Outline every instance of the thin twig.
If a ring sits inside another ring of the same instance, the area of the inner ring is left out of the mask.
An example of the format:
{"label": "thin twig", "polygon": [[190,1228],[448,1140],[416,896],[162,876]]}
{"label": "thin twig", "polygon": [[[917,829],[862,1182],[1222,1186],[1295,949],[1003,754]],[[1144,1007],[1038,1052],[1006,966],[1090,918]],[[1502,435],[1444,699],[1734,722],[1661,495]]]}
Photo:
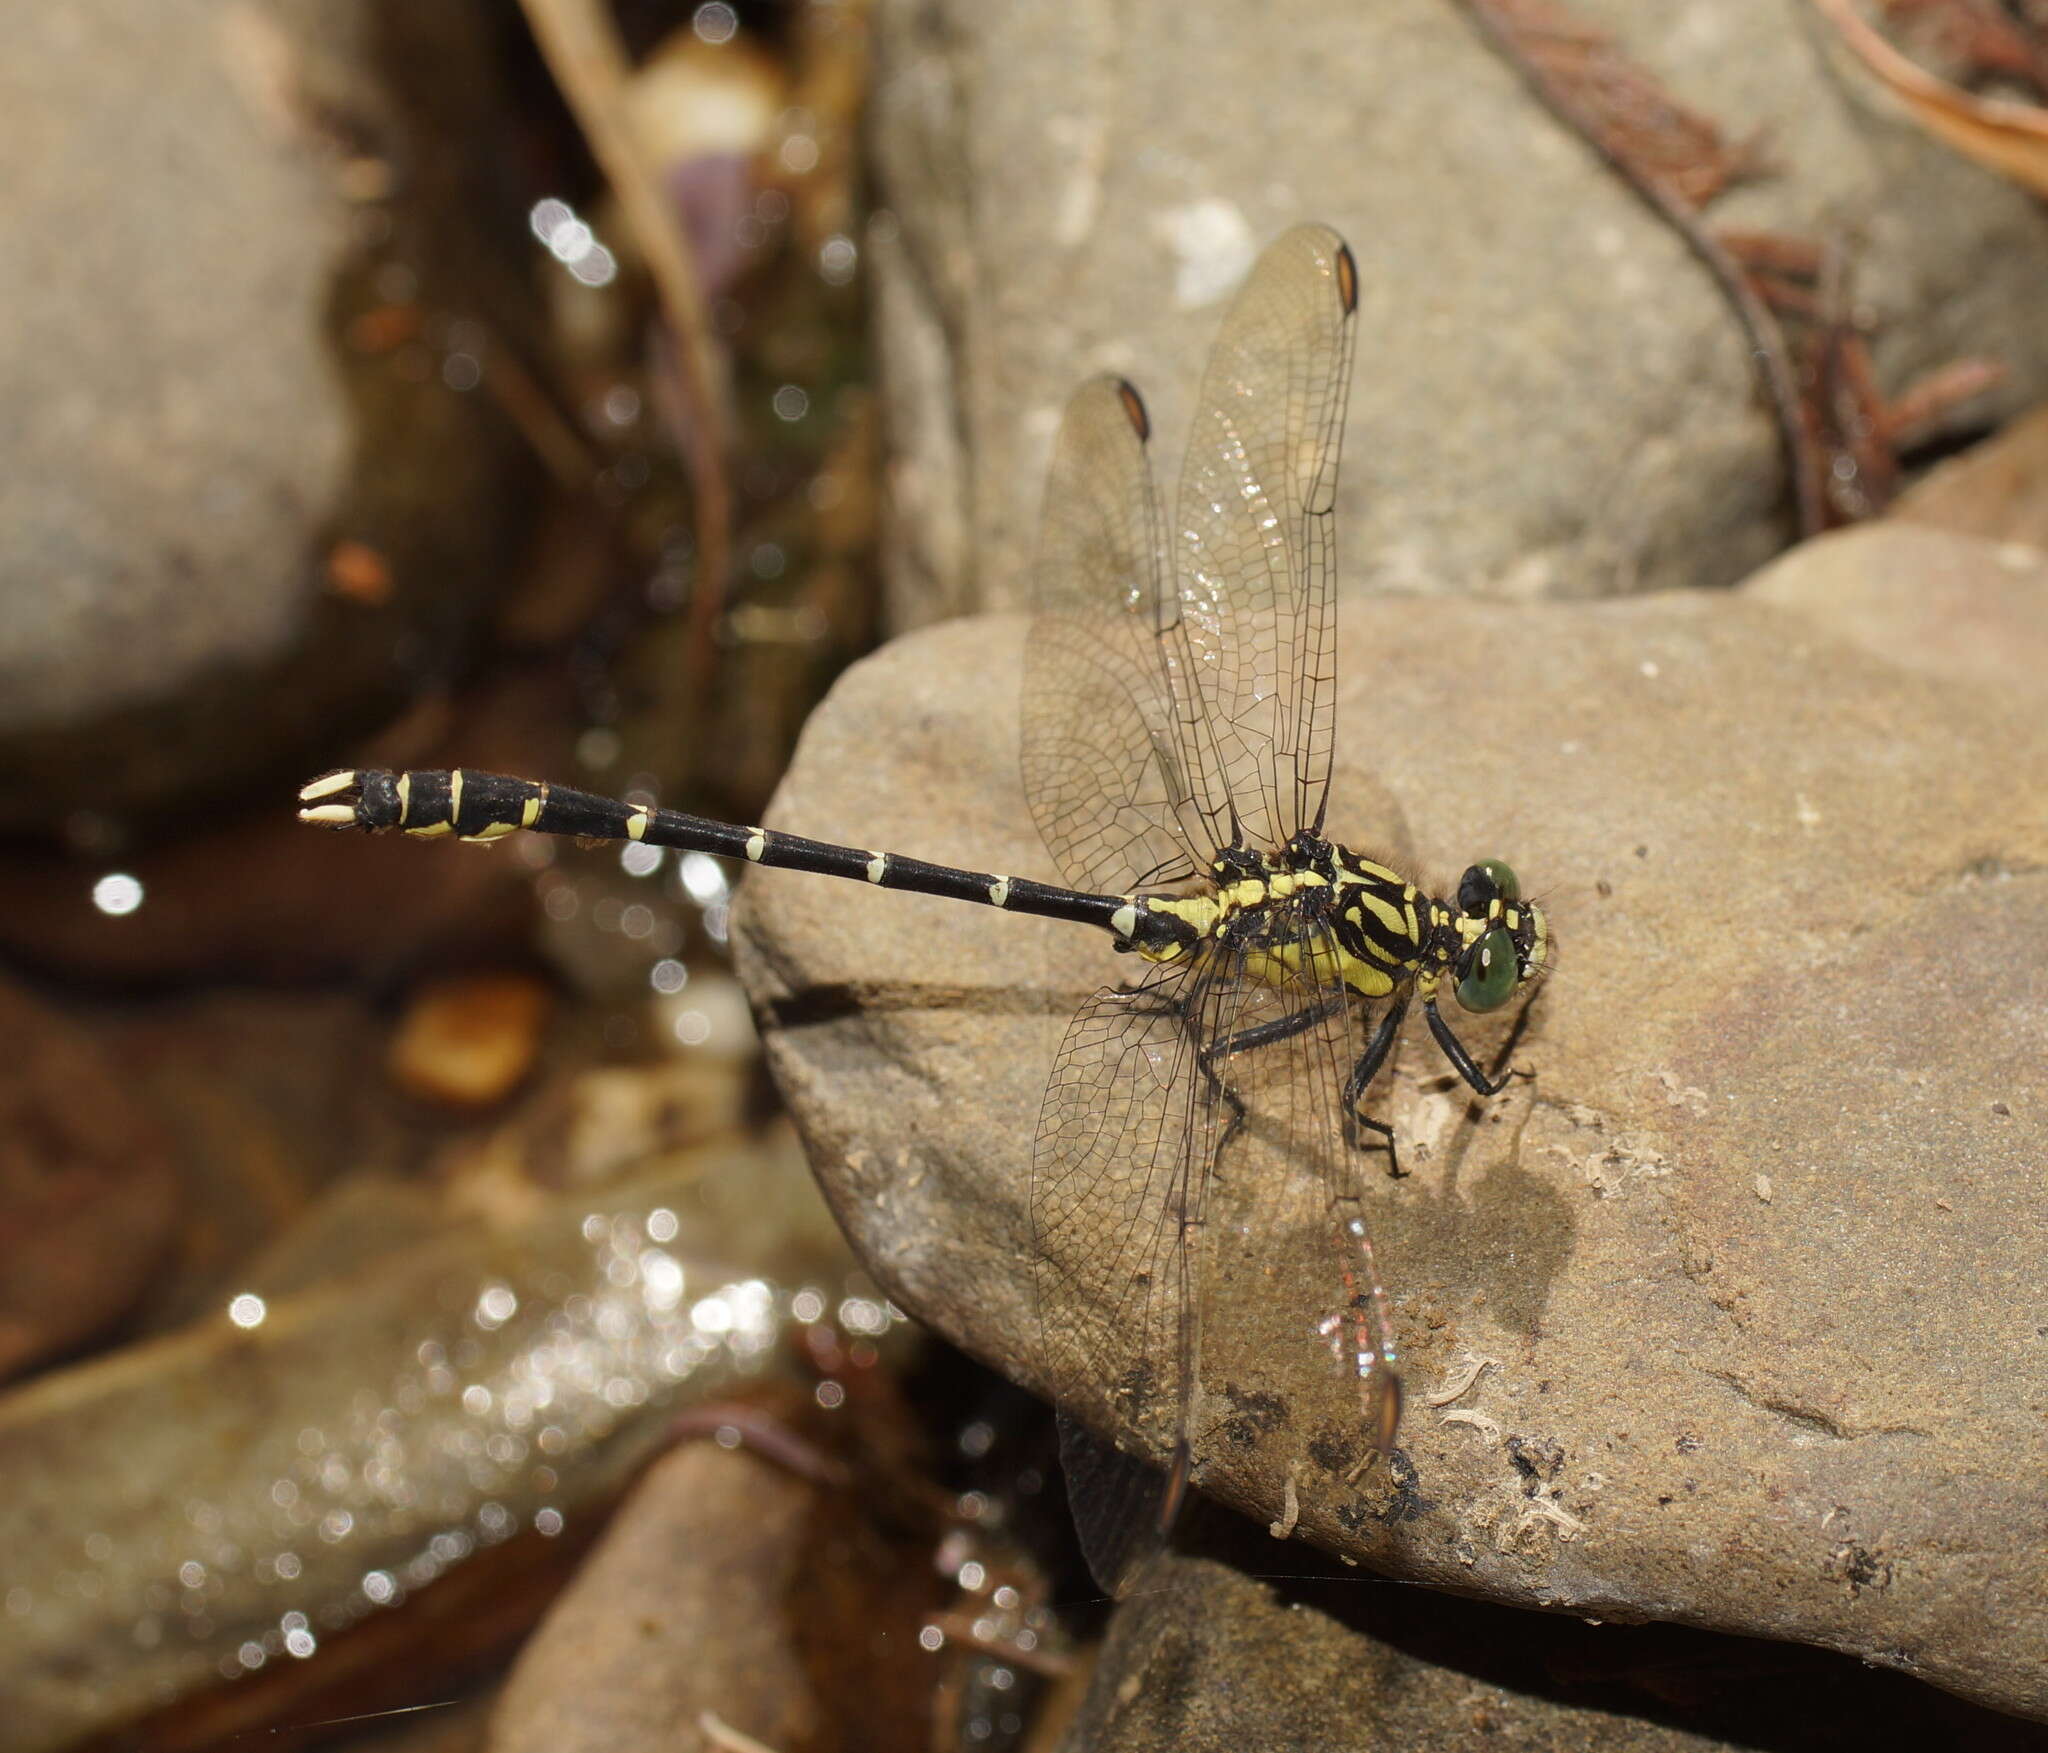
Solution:
{"label": "thin twig", "polygon": [[697,1726],[707,1745],[721,1753],[777,1753],[770,1745],[728,1724],[712,1710],[704,1709],[699,1712]]}
{"label": "thin twig", "polygon": [[2002,75],[2031,84],[2037,93],[2048,97],[2048,47],[2029,25],[2010,15],[1993,0],[1883,0],[1882,11],[1892,28],[1924,29],[1938,45],[1967,68],[1966,78]]}
{"label": "thin twig", "polygon": [[1866,339],[1857,329],[1850,306],[1849,264],[1841,249],[1825,249],[1817,284],[1818,317],[1809,350],[1817,383],[1812,407],[1818,424],[1817,441],[1833,450],[1835,461],[1828,485],[1833,509],[1845,523],[1858,521],[1878,513],[1897,492],[1898,457],[1883,437],[1876,413],[1883,403]]}
{"label": "thin twig", "polygon": [[1826,251],[1823,245],[1812,239],[1781,233],[1722,228],[1714,235],[1748,273],[1773,273],[1817,281]]}
{"label": "thin twig", "polygon": [[944,1634],[946,1641],[1001,1659],[1035,1674],[1050,1678],[1062,1678],[1073,1671],[1074,1659],[1059,1649],[1034,1646],[1020,1648],[1015,1642],[1000,1635],[986,1636],[977,1628],[982,1615],[967,1611],[949,1610],[933,1615],[929,1622]]}
{"label": "thin twig", "polygon": [[494,336],[482,359],[483,385],[561,487],[573,492],[586,491],[599,470],[599,460],[588,443],[502,337]]}
{"label": "thin twig", "polygon": [[668,1442],[676,1445],[711,1438],[724,1448],[742,1447],[798,1478],[833,1489],[844,1489],[854,1483],[854,1473],[846,1464],[801,1436],[792,1426],[765,1411],[739,1402],[700,1404],[675,1416],[665,1434]]}
{"label": "thin twig", "polygon": [[700,281],[689,246],[653,167],[646,162],[628,123],[625,98],[630,67],[605,0],[521,0],[530,29],[638,241],[675,340],[679,379],[689,412],[683,449],[695,504],[697,562],[688,645],[697,682],[706,680],[713,657],[712,631],[727,588],[733,500],[724,465],[728,422]]}
{"label": "thin twig", "polygon": [[1896,398],[1885,404],[1880,412],[1886,439],[1896,447],[1906,447],[1922,439],[1957,407],[2005,381],[2008,371],[1998,360],[1975,356],[1962,358],[1928,372],[1905,387]]}
{"label": "thin twig", "polygon": [[2044,198],[2048,198],[2048,109],[2032,104],[1979,97],[1929,73],[1898,50],[1854,11],[1848,0],[1811,0],[1845,46],[1900,102],[1917,124],[1955,151],[1999,173]]}
{"label": "thin twig", "polygon": [[1791,478],[1801,539],[1820,533],[1826,526],[1822,462],[1804,425],[1798,388],[1782,329],[1728,250],[1700,223],[1693,205],[1673,182],[1632,162],[1609,137],[1597,118],[1562,81],[1548,75],[1528,53],[1515,26],[1502,16],[1498,0],[1460,0],[1488,42],[1554,116],[1584,140],[1634,193],[1673,229],[1712,276],[1744,327],[1767,390]]}
{"label": "thin twig", "polygon": [[1824,481],[1829,515],[1837,522],[1857,522],[1882,512],[1898,492],[1901,448],[1949,417],[1955,408],[1998,382],[2003,374],[1995,362],[1964,358],[1912,382],[1894,402],[1884,397],[1872,359],[1869,340],[1850,296],[1848,256],[1834,246],[1758,233],[1721,233],[1720,240],[1749,276],[1753,287],[1784,328],[1804,390],[1802,418],[1811,446],[1829,461]]}

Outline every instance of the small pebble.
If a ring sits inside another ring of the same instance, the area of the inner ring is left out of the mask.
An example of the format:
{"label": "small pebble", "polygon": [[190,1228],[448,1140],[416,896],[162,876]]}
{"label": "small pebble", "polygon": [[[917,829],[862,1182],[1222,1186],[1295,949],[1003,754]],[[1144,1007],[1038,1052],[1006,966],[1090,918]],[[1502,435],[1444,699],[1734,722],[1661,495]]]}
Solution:
{"label": "small pebble", "polygon": [[539,980],[527,975],[484,975],[445,979],[423,988],[414,997],[392,1038],[388,1064],[393,1080],[413,1096],[460,1107],[485,1107],[503,1100],[528,1074],[534,1065],[551,1006],[550,992]]}

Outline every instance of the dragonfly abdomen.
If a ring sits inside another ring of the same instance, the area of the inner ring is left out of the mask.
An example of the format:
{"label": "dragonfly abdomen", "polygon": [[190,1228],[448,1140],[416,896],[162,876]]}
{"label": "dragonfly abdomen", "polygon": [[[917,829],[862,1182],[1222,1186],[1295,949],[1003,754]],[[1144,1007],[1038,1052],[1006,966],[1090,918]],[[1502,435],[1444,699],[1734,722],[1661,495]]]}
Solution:
{"label": "dragonfly abdomen", "polygon": [[608,798],[551,784],[469,769],[336,771],[303,787],[301,819],[322,826],[490,841],[519,830],[702,852],[769,868],[794,869],[1116,930],[1115,921],[1126,904],[1121,896],[1090,894],[1011,876],[981,872]]}

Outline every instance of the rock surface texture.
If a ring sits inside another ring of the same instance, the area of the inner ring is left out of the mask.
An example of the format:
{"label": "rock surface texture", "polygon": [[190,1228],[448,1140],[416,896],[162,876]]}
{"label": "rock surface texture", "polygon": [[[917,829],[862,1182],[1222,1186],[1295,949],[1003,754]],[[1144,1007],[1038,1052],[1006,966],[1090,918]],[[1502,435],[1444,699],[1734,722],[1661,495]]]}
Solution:
{"label": "rock surface texture", "polygon": [[[2029,550],[1918,528],[1868,531],[1794,553],[1751,589],[1542,607],[1407,600],[1345,603],[1331,832],[1444,884],[1472,857],[1506,856],[1552,912],[1560,954],[1512,1060],[1523,1075],[1490,1104],[1470,1103],[1416,1027],[1375,1095],[1402,1138],[1407,1179],[1368,1172],[1370,1216],[1408,1362],[1409,1410],[1392,1463],[1354,1476],[1361,1437],[1314,1330],[1324,1260],[1255,1231],[1260,1189],[1238,1176],[1218,1258],[1257,1263],[1213,1328],[1255,1312],[1266,1375],[1254,1400],[1221,1363],[1203,1376],[1199,1483],[1259,1519],[1404,1578],[1606,1620],[1661,1619],[1823,1645],[1901,1669],[2003,1710],[2048,1718],[2047,1224],[2039,1189],[2048,1136],[2038,1073],[2048,1047],[2048,739],[2027,677],[2048,669],[2048,563]],[[1103,1385],[1043,1379],[1028,1209],[1036,1109],[1063,1018],[1086,991],[1130,972],[1090,932],[789,873],[756,872],[745,889],[744,957],[775,1062],[842,1223],[896,1301],[1012,1375],[1086,1404]],[[898,643],[848,674],[813,722],[773,816],[775,826],[1003,872],[1050,875],[1016,777],[1022,621],[952,623]],[[1943,648],[1887,566],[1926,567],[1940,546]]]}
{"label": "rock surface texture", "polygon": [[512,1670],[496,1715],[491,1753],[664,1753],[698,1733],[710,1747],[721,1725],[732,1744],[835,1750],[928,1744],[924,1691],[931,1665],[915,1634],[939,1595],[935,1569],[910,1550],[889,1544],[842,1486],[836,1494],[790,1467],[699,1438],[658,1459]]}
{"label": "rock surface texture", "polygon": [[1244,1571],[1209,1561],[1175,1559],[1118,1609],[1080,1711],[1059,1745],[1063,1753],[1227,1753],[1246,1748],[1316,1748],[1322,1753],[1465,1753],[1478,1746],[1500,1753],[1700,1753],[1761,1747],[1813,1753],[1821,1749],[1892,1745],[1965,1746],[1987,1753],[2033,1753],[2044,1741],[2037,1726],[1983,1711],[1904,1679],[1819,1653],[1656,1626],[1627,1626],[1517,1613],[1352,1573],[1275,1579],[1270,1562],[1244,1552]]}
{"label": "rock surface texture", "polygon": [[[896,498],[894,613],[898,626],[1025,601],[1038,491],[1061,403],[1084,374],[1109,368],[1138,382],[1168,443],[1177,443],[1215,317],[1258,249],[1292,222],[1322,219],[1350,239],[1364,274],[1359,366],[1351,410],[1354,460],[1338,511],[1355,587],[1508,597],[1583,596],[1740,579],[1786,540],[1784,470],[1773,426],[1752,386],[1745,337],[1687,246],[1531,98],[1455,7],[1421,0],[1337,10],[1300,1],[1204,11],[1198,29],[1171,3],[1002,8],[891,0],[879,9],[875,137],[890,226],[873,239]],[[2048,389],[2048,330],[2038,318],[2048,225],[2022,192],[1958,160],[1840,80],[1804,0],[1747,0],[1672,9],[1585,0],[1572,8],[1736,143],[1760,135],[1774,175],[1732,191],[1709,210],[1712,226],[1852,241],[1856,300],[1881,319],[1876,363],[1887,392],[1963,353],[1997,357],[2011,373],[1985,410],[2011,413]]]}

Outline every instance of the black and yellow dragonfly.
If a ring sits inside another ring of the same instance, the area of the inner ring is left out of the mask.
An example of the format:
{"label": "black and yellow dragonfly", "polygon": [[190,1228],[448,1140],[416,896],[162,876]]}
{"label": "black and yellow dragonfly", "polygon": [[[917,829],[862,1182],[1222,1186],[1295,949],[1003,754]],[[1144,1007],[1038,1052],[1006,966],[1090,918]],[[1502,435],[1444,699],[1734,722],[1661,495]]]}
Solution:
{"label": "black and yellow dragonfly", "polygon": [[[1044,1379],[1063,1388],[1063,1438],[1084,1544],[1099,1582],[1120,1591],[1169,1531],[1198,1461],[1205,1338],[1231,1317],[1216,1287],[1237,1278],[1230,1255],[1254,1229],[1322,1238],[1327,1302],[1302,1326],[1325,1339],[1356,1390],[1365,1445],[1390,1451],[1401,1410],[1397,1345],[1366,1222],[1365,1134],[1394,1139],[1362,1106],[1413,1002],[1457,1075],[1482,1095],[1498,1092],[1440,1014],[1443,993],[1469,1012],[1497,1011],[1548,964],[1548,922],[1500,860],[1471,864],[1450,901],[1325,837],[1334,729],[1334,506],[1358,303],[1357,264],[1334,232],[1304,225],[1264,252],[1226,319],[1208,363],[1183,464],[1174,525],[1164,525],[1148,462],[1149,418],[1135,389],[1113,377],[1090,381],[1070,400],[1055,446],[1044,504],[1023,693],[1023,779],[1034,817],[1063,885],[963,869],[470,770],[328,773],[302,789],[302,819],[329,826],[489,840],[520,829],[697,851],[1092,925],[1144,965],[1137,979],[1096,992],[1073,1017],[1052,1067],[1034,1149],[1030,1198]],[[1257,1140],[1285,1165],[1258,1183],[1256,1221],[1212,1222],[1215,1191]],[[1165,1464],[1119,1457],[1090,1427],[1115,1426]]]}

